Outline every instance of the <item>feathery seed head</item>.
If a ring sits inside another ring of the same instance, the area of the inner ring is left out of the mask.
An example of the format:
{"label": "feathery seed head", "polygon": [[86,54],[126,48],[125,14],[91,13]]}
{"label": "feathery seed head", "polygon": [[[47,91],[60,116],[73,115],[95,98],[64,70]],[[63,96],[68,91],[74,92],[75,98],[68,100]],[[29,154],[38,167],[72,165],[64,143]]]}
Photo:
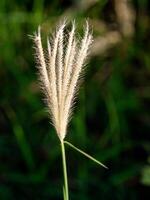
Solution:
{"label": "feathery seed head", "polygon": [[[70,116],[74,98],[77,87],[78,81],[87,56],[89,47],[92,41],[92,36],[89,31],[89,26],[87,21],[83,37],[80,43],[77,39],[75,35],[75,22],[73,21],[71,30],[67,36],[65,36],[64,30],[66,27],[66,22],[64,21],[57,29],[54,37],[51,43],[48,37],[47,40],[47,55],[44,55],[41,39],[40,28],[39,26],[38,31],[34,37],[34,41],[36,53],[36,60],[38,67],[40,75],[40,79],[42,84],[43,91],[46,96],[47,100],[47,104],[50,112],[53,124],[56,130],[58,136],[61,141],[63,141],[66,135],[67,126],[69,121]],[[64,44],[65,38],[67,41],[65,46]]]}

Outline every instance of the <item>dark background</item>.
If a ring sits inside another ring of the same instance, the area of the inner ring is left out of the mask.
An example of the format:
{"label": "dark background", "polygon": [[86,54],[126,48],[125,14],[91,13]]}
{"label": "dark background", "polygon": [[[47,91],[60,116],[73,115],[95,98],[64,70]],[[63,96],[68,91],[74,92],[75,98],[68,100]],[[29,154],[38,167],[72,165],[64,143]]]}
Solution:
{"label": "dark background", "polygon": [[62,188],[63,180],[61,154],[59,141],[46,112],[39,87],[33,54],[33,42],[28,35],[32,35],[40,23],[43,35],[50,33],[59,21],[65,17],[69,20],[76,19],[79,35],[86,18],[89,18],[89,22],[93,30],[94,42],[91,48],[91,55],[86,70],[83,83],[77,99],[73,117],[68,130],[67,140],[106,164],[110,170],[105,170],[66,146],[69,183],[70,199],[79,200],[127,200],[139,200],[148,199],[150,180],[150,142],[148,132],[150,125],[150,119],[148,103],[150,95],[150,88],[149,84],[150,72],[150,18],[149,14],[150,4],[148,0],[121,1],[113,0],[48,0],[0,0],[0,7],[0,129],[0,200],[35,200],[62,199]]}

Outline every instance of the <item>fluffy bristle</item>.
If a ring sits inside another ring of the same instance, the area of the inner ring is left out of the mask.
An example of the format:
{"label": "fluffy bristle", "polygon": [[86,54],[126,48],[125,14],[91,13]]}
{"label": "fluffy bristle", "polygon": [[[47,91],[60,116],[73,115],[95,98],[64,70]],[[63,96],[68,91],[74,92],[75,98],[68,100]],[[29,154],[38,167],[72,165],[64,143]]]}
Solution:
{"label": "fluffy bristle", "polygon": [[[66,27],[66,23],[64,21],[57,29],[51,45],[49,38],[47,40],[47,54],[49,55],[44,55],[41,39],[40,28],[38,29],[38,33],[34,35],[34,39],[36,54],[36,59],[38,67],[40,74],[40,79],[42,83],[44,92],[46,96],[48,105],[51,115],[53,124],[55,127],[57,133],[60,140],[63,141],[66,135],[67,126],[68,124],[73,102],[74,97],[78,82],[88,51],[88,49],[92,41],[92,36],[89,31],[89,26],[86,22],[86,27],[84,31],[84,35],[80,43],[77,39],[75,35],[75,22],[73,22],[71,30],[66,37],[64,31]],[[68,41],[66,45],[64,45],[64,40]],[[47,59],[44,58],[47,57]]]}

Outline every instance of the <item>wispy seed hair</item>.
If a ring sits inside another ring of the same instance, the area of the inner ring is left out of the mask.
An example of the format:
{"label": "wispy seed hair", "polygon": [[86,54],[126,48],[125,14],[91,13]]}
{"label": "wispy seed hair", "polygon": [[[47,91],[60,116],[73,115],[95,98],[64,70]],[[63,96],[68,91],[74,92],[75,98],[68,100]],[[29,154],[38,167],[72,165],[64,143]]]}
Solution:
{"label": "wispy seed hair", "polygon": [[72,23],[72,27],[69,33],[65,36],[66,23],[65,21],[60,24],[55,33],[53,38],[47,38],[47,54],[45,54],[42,46],[40,26],[37,32],[34,36],[35,52],[36,61],[40,76],[40,80],[42,84],[42,88],[47,100],[47,104],[51,115],[52,122],[56,130],[58,136],[61,141],[63,141],[66,135],[67,127],[69,120],[71,112],[75,94],[77,89],[78,83],[79,78],[83,68],[88,52],[89,47],[92,42],[92,36],[89,30],[88,21],[84,29],[84,33],[83,37],[80,41],[77,39],[75,34],[76,30],[76,26],[74,20]]}

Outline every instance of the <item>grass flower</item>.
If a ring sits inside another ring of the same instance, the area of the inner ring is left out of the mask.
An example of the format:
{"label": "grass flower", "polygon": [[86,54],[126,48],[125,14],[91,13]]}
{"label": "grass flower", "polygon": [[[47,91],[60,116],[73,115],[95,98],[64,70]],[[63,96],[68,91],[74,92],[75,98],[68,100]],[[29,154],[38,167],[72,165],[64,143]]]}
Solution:
{"label": "grass flower", "polygon": [[85,63],[86,58],[88,54],[88,49],[92,42],[92,36],[89,30],[88,21],[84,29],[84,33],[83,38],[79,41],[76,36],[76,29],[75,22],[72,22],[72,26],[70,32],[67,34],[65,33],[66,29],[66,22],[62,22],[57,28],[53,38],[47,38],[47,50],[45,51],[43,50],[41,38],[40,27],[37,32],[34,36],[34,40],[36,55],[36,60],[40,76],[40,80],[42,85],[42,88],[46,97],[47,103],[53,124],[55,128],[61,143],[62,155],[64,175],[64,198],[67,200],[69,199],[68,184],[67,176],[66,161],[64,143],[68,144],[68,145],[94,161],[98,162],[100,164],[105,167],[104,165],[90,156],[84,152],[80,150],[68,142],[64,140],[67,133],[67,128],[71,114],[74,100],[78,86],[78,82]]}
{"label": "grass flower", "polygon": [[38,67],[40,74],[40,78],[44,94],[46,94],[47,102],[52,119],[52,122],[55,128],[60,141],[63,141],[66,135],[67,131],[67,127],[71,113],[74,97],[77,89],[78,83],[79,78],[88,52],[88,49],[92,41],[92,36],[89,32],[89,27],[87,22],[83,39],[79,42],[75,35],[75,24],[73,21],[71,30],[68,34],[67,39],[67,44],[64,44],[65,38],[66,37],[64,31],[66,27],[66,23],[64,21],[57,29],[54,37],[51,43],[48,37],[47,42],[47,53],[45,56],[42,46],[40,28],[34,38],[36,53],[36,59]]}

